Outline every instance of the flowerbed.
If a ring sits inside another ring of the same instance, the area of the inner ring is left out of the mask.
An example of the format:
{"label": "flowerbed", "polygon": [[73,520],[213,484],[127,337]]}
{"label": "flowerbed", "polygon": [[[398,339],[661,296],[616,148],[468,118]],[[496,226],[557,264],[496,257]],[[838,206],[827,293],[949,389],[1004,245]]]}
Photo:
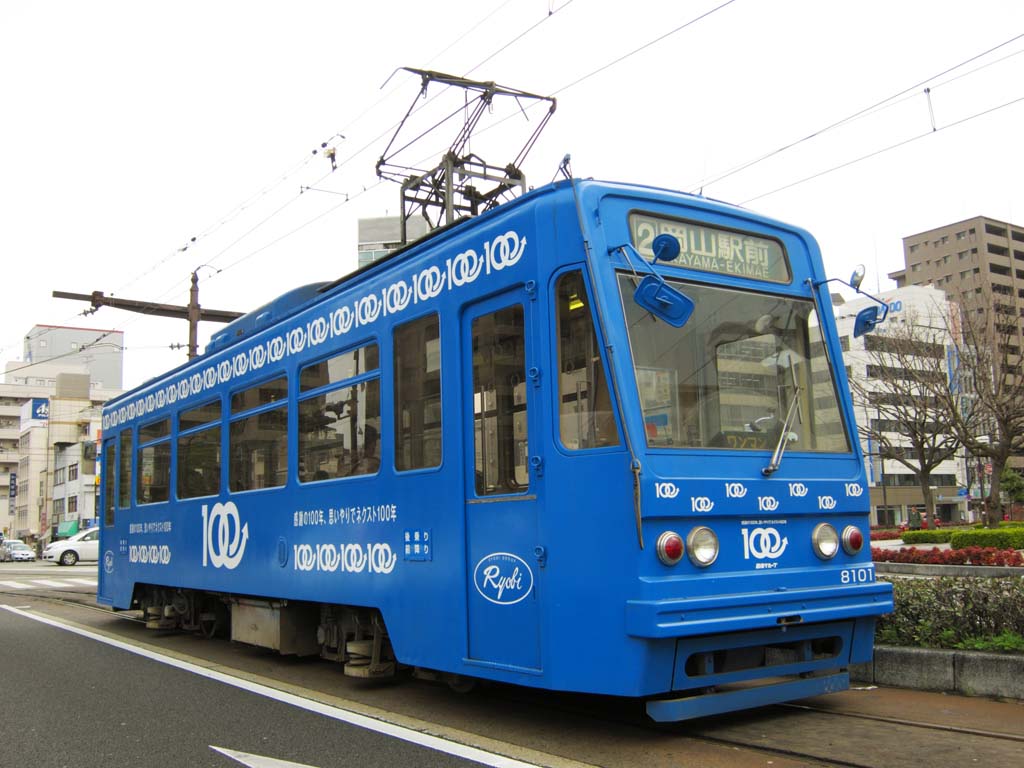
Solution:
{"label": "flowerbed", "polygon": [[886,562],[940,565],[971,565],[1024,567],[1024,555],[1013,549],[1000,549],[993,547],[968,546],[960,549],[941,550],[936,547],[928,550],[913,547],[896,550],[876,548],[872,548],[872,560],[876,562]]}
{"label": "flowerbed", "polygon": [[872,530],[870,534],[870,539],[873,541],[890,540],[901,539],[903,535],[899,531],[892,529],[886,530]]}

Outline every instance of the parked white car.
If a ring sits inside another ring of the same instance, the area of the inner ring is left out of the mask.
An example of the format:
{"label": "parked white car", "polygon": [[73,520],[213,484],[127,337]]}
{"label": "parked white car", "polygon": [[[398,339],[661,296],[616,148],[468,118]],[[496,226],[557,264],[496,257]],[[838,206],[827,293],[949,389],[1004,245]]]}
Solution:
{"label": "parked white car", "polygon": [[3,546],[4,550],[3,559],[11,561],[36,561],[36,556],[35,551],[29,546],[18,540],[6,541]]}
{"label": "parked white car", "polygon": [[80,561],[97,561],[99,549],[99,529],[94,527],[74,535],[67,539],[55,542],[47,546],[42,555],[43,560],[55,561],[61,565],[73,565]]}

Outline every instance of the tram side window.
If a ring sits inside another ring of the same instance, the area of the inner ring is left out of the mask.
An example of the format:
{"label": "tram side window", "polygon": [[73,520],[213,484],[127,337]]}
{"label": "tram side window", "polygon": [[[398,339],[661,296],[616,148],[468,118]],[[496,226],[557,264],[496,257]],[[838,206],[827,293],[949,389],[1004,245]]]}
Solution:
{"label": "tram side window", "polygon": [[112,526],[115,522],[115,469],[116,453],[114,440],[108,440],[104,443],[101,468],[104,486],[104,526]]}
{"label": "tram side window", "polygon": [[231,414],[244,413],[243,417],[232,419],[229,430],[229,487],[232,492],[284,486],[288,475],[287,445],[288,414],[287,405],[287,378],[283,376],[233,394],[231,400]]}
{"label": "tram side window", "polygon": [[474,459],[476,492],[479,496],[523,491],[529,483],[528,456],[526,358],[523,307],[517,305],[476,318],[472,325],[474,435],[475,454]]}
{"label": "tram side window", "polygon": [[394,337],[395,466],[398,471],[440,466],[441,461],[442,440],[441,435],[442,408],[441,403],[441,357],[438,315],[430,315],[395,328]]}
{"label": "tram side window", "polygon": [[119,434],[120,449],[118,479],[118,507],[125,508],[130,507],[131,501],[132,478],[131,474],[132,452],[132,433],[130,429],[126,429]]}
{"label": "tram side window", "polygon": [[181,413],[178,418],[177,465],[177,498],[191,498],[219,493],[221,466],[221,430],[220,421],[221,407],[219,401],[214,401]]}
{"label": "tram side window", "polygon": [[611,401],[608,382],[605,374],[586,288],[581,271],[574,271],[560,277],[556,286],[559,370],[559,404],[560,432],[562,443],[569,449],[583,449],[619,445],[619,436]]}
{"label": "tram side window", "polygon": [[319,390],[299,402],[299,481],[305,482],[377,473],[380,463],[380,406],[379,353],[377,344],[370,344],[306,367],[300,373],[300,391]]}
{"label": "tram side window", "polygon": [[137,471],[136,500],[138,504],[144,504],[168,501],[170,489],[170,459],[171,455],[170,430],[170,420],[165,418],[159,421],[139,427],[139,446],[137,458]]}

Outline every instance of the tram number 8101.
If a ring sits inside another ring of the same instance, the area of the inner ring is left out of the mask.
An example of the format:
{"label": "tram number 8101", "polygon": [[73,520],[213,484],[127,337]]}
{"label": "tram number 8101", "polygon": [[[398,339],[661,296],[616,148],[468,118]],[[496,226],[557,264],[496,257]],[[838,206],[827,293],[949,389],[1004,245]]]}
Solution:
{"label": "tram number 8101", "polygon": [[840,580],[842,584],[850,584],[869,583],[875,581],[875,571],[873,567],[863,567],[859,568],[842,569],[840,576]]}

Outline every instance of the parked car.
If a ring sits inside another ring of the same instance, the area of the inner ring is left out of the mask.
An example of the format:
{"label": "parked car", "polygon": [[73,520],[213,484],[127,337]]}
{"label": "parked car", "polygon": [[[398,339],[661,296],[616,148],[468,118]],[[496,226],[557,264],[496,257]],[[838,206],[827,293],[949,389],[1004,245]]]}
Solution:
{"label": "parked car", "polygon": [[80,561],[97,561],[99,549],[99,529],[94,527],[78,533],[67,539],[51,543],[43,552],[42,556],[44,560],[55,561],[61,565],[73,565]]}
{"label": "parked car", "polygon": [[10,548],[17,544],[25,544],[19,539],[14,539],[8,538],[0,542],[0,562],[10,561],[13,559],[10,554]]}
{"label": "parked car", "polygon": [[4,544],[7,552],[7,559],[13,561],[36,561],[36,556],[35,551],[27,545],[19,541]]}

